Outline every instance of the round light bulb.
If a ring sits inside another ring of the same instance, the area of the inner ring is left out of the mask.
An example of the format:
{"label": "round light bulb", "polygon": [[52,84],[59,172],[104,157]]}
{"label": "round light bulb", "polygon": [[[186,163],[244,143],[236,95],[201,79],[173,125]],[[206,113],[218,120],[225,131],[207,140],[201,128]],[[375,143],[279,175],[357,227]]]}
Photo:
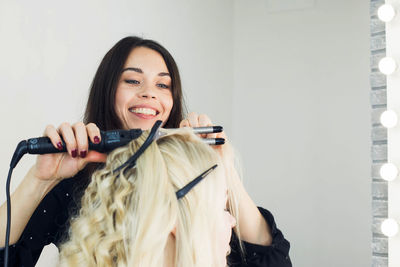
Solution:
{"label": "round light bulb", "polygon": [[391,181],[395,179],[398,175],[398,170],[396,166],[394,164],[390,163],[385,163],[387,164],[383,164],[380,169],[380,175],[384,180]]}
{"label": "round light bulb", "polygon": [[391,218],[384,220],[381,225],[381,230],[383,234],[389,237],[393,237],[394,236],[398,233],[399,227],[397,222],[393,219],[389,219]]}
{"label": "round light bulb", "polygon": [[392,74],[396,69],[397,67],[396,61],[393,58],[389,57],[385,57],[380,60],[378,65],[379,69],[383,74],[388,75]]}
{"label": "round light bulb", "polygon": [[398,120],[397,115],[394,111],[390,110],[386,110],[388,111],[383,112],[380,117],[380,121],[383,126],[387,128],[391,128],[395,126],[396,126]]}
{"label": "round light bulb", "polygon": [[377,12],[379,19],[385,22],[387,22],[391,21],[394,17],[396,13],[392,5],[388,4],[383,4],[385,5],[380,6]]}

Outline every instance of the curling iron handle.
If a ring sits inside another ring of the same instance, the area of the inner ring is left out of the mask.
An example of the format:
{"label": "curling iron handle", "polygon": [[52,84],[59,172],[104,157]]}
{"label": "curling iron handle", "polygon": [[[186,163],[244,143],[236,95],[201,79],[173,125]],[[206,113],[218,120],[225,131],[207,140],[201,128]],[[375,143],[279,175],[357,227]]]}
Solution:
{"label": "curling iron handle", "polygon": [[[129,130],[120,130],[104,131],[100,131],[101,137],[101,142],[97,144],[93,143],[88,139],[89,146],[89,150],[94,150],[102,153],[106,153],[116,148],[127,144],[132,140],[138,138],[142,134],[142,130],[138,129],[133,129]],[[51,142],[50,138],[46,137],[40,137],[36,138],[31,138],[26,141],[27,147],[27,153],[32,154],[45,154],[66,152],[67,151],[65,142],[61,137],[62,149],[55,148]]]}

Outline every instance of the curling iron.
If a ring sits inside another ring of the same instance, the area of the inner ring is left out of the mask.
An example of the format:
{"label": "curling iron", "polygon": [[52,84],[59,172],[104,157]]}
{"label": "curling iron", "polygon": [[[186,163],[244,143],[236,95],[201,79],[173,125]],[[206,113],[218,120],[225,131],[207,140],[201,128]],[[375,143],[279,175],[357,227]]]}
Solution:
{"label": "curling iron", "polygon": [[[92,142],[89,139],[89,150],[93,150],[102,153],[107,153],[119,147],[127,144],[131,141],[141,136],[143,130],[139,129],[133,129],[129,130],[120,130],[100,131],[101,138],[101,142],[97,144]],[[46,154],[67,152],[66,146],[64,140],[61,138],[62,149],[55,148],[49,137],[39,137],[21,141],[18,145],[12,159],[10,166],[11,168],[15,167],[24,154]],[[218,133],[223,131],[223,126],[210,126],[208,127],[198,127],[192,128],[194,133],[197,134]],[[204,138],[204,142],[211,145],[219,145],[224,144],[224,138]],[[163,135],[161,134],[156,136],[159,137]]]}

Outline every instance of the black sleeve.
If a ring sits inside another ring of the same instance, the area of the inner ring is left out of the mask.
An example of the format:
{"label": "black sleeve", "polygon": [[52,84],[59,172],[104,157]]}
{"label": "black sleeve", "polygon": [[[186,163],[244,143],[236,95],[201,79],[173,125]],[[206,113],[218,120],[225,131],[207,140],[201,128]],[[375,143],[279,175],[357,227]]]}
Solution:
{"label": "black sleeve", "polygon": [[240,251],[239,242],[235,234],[232,235],[231,248],[231,253],[228,257],[228,265],[237,267],[241,266],[262,267],[292,267],[292,264],[289,255],[290,244],[284,237],[281,231],[276,226],[273,215],[267,210],[259,207],[259,210],[271,229],[272,239],[272,244],[269,246],[265,246],[253,244],[243,241],[243,253]]}
{"label": "black sleeve", "polygon": [[[19,240],[17,243],[9,247],[9,258],[8,266],[15,266],[34,267],[42,251],[43,247],[51,243],[57,244],[63,237],[68,221],[69,213],[68,209],[73,201],[72,200],[71,188],[68,186],[74,181],[67,181],[71,179],[66,180],[61,182],[46,195],[33,214]],[[0,266],[4,266],[4,248],[0,248]]]}

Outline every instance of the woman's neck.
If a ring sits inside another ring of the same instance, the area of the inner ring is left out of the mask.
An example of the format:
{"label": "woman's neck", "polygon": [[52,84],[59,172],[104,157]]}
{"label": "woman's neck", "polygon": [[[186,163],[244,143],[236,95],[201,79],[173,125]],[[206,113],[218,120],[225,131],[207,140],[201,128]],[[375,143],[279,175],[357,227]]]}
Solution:
{"label": "woman's neck", "polygon": [[166,246],[164,250],[164,267],[175,267],[175,263],[176,247],[176,243],[175,236],[172,234],[170,234],[168,238]]}

